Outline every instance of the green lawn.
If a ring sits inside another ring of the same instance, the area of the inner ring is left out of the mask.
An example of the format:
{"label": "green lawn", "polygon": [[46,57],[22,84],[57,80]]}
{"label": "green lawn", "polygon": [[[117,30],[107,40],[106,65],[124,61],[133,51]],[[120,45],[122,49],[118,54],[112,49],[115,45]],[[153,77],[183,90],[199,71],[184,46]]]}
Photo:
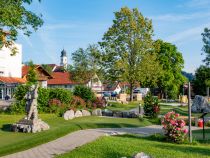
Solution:
{"label": "green lawn", "polygon": [[118,158],[125,157],[129,158],[136,153],[140,152],[144,152],[155,158],[205,158],[210,157],[210,146],[209,144],[201,145],[202,144],[198,145],[174,144],[165,142],[162,141],[164,140],[154,138],[138,137],[134,135],[125,135],[121,136],[116,136],[102,137],[95,141],[91,143],[87,144],[72,151],[63,155],[58,156],[58,158],[114,158]]}
{"label": "green lawn", "polygon": [[[188,106],[178,106],[176,107],[168,105],[161,105],[160,107],[161,109],[160,114],[163,115],[170,111],[176,111],[174,112],[178,113],[183,116],[188,116]],[[199,117],[203,114],[201,113],[192,113],[192,116],[197,117]],[[209,114],[205,116],[210,116],[210,114]]]}
{"label": "green lawn", "polygon": [[[111,106],[107,106],[106,108],[112,111],[125,111],[130,110],[134,108],[138,107],[140,102],[134,101],[135,102],[130,102],[127,104],[123,104],[115,102],[110,102],[108,103],[112,105]],[[142,101],[141,104],[143,104]]]}
{"label": "green lawn", "polygon": [[74,131],[82,129],[93,128],[123,127],[136,127],[149,125],[151,124],[149,121],[145,120],[142,122],[137,119],[116,118],[98,117],[85,117],[77,118],[72,120],[66,121],[61,117],[57,117],[56,115],[50,114],[43,114],[39,116],[50,125],[50,130],[38,133],[33,134],[31,133],[15,133],[10,131],[9,129],[11,124],[17,122],[20,118],[24,117],[20,115],[0,115],[0,156],[30,148],[40,144],[45,143]]}
{"label": "green lawn", "polygon": [[[202,129],[200,130],[193,131],[193,136],[195,140],[203,141],[203,130]],[[207,142],[210,143],[210,129],[205,129],[205,141],[203,142]]]}

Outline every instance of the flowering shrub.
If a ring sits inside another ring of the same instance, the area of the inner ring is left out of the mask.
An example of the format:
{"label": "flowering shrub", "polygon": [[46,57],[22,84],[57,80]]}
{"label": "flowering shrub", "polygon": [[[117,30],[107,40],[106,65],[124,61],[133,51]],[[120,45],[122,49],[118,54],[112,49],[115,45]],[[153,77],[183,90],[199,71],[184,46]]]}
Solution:
{"label": "flowering shrub", "polygon": [[93,108],[102,108],[106,106],[106,100],[103,98],[97,97],[93,102],[92,104]]}
{"label": "flowering shrub", "polygon": [[188,131],[187,129],[184,129],[185,123],[185,121],[181,119],[178,119],[179,115],[179,114],[174,112],[175,111],[169,112],[167,114],[166,113],[162,122],[163,128],[165,132],[165,136],[170,140],[177,143],[181,143],[185,140],[186,136],[186,135]]}
{"label": "flowering shrub", "polygon": [[160,107],[158,102],[158,98],[154,97],[153,97],[151,93],[148,93],[144,100],[144,109],[145,115],[150,116],[148,117],[153,117],[153,118],[157,117],[160,111]]}
{"label": "flowering shrub", "polygon": [[71,103],[70,102],[71,106],[73,106],[75,108],[85,108],[86,107],[86,103],[81,97],[77,96],[73,96]]}
{"label": "flowering shrub", "polygon": [[49,106],[55,105],[60,106],[61,106],[61,101],[59,99],[53,98],[55,99],[50,99],[49,102]]}

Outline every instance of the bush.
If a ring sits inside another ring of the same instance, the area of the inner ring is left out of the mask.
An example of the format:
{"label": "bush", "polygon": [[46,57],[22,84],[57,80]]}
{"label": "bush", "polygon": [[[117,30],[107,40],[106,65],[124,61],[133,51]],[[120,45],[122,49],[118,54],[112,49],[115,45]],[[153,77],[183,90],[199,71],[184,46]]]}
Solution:
{"label": "bush", "polygon": [[97,97],[93,102],[92,104],[93,108],[102,108],[106,106],[106,100],[103,98],[101,98]]}
{"label": "bush", "polygon": [[179,114],[172,111],[173,112],[168,112],[167,115],[166,113],[162,122],[163,128],[165,132],[165,136],[166,136],[168,140],[178,143],[183,143],[185,141],[187,132],[188,132],[187,129],[184,129],[185,124],[186,125],[184,120],[180,119],[178,119],[179,115]]}
{"label": "bush", "polygon": [[84,109],[86,107],[86,103],[81,97],[77,96],[73,96],[72,100],[70,104],[72,106],[74,107],[72,108],[80,109]]}
{"label": "bush", "polygon": [[153,118],[158,116],[158,115],[160,111],[160,107],[158,102],[158,98],[157,97],[153,97],[151,93],[148,93],[144,99],[144,109],[145,115]]}
{"label": "bush", "polygon": [[38,97],[37,101],[38,105],[38,111],[41,112],[47,112],[51,111],[49,109],[49,105],[48,105],[50,97],[49,99],[49,95],[50,89],[43,88],[39,88],[38,93]]}
{"label": "bush", "polygon": [[26,112],[25,109],[25,107],[26,101],[24,100],[20,101],[18,101],[12,104],[7,110],[8,113],[15,114],[22,114]]}
{"label": "bush", "polygon": [[92,89],[86,86],[84,86],[78,85],[80,86],[76,86],[74,89],[73,94],[76,96],[78,96],[85,100],[86,102],[89,101],[93,101],[95,99],[95,95],[93,91],[91,90]]}
{"label": "bush", "polygon": [[72,93],[71,91],[60,88],[51,88],[53,89],[48,89],[50,90],[49,95],[49,99],[55,99],[53,98],[59,99],[62,103],[67,104],[69,104],[71,102],[72,98]]}

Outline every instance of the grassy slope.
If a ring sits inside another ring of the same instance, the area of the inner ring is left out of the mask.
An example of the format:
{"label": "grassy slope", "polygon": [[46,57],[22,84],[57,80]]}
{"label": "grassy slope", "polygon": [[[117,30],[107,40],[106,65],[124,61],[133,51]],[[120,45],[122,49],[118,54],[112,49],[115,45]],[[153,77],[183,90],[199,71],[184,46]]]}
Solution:
{"label": "grassy slope", "polygon": [[[140,102],[134,101],[135,102],[130,102],[127,104],[123,104],[115,102],[110,102],[108,103],[112,105],[111,106],[107,106],[106,108],[113,111],[125,111],[130,110],[134,108],[138,107]],[[143,104],[142,101],[141,103]]]}
{"label": "grassy slope", "polygon": [[103,137],[89,144],[87,144],[81,147],[76,149],[69,153],[62,155],[57,157],[62,158],[100,158],[117,158],[124,157],[131,158],[132,155],[139,152],[144,152],[155,158],[197,158],[205,158],[210,157],[210,145],[184,145],[168,143],[149,138],[141,138],[134,136],[130,135],[127,135],[123,136],[117,136]]}
{"label": "grassy slope", "polygon": [[87,117],[77,118],[72,120],[66,121],[62,118],[55,115],[49,114],[42,114],[44,115],[40,115],[43,120],[47,122],[50,126],[50,130],[38,133],[33,134],[31,133],[18,133],[10,132],[9,130],[10,124],[11,124],[18,121],[19,119],[23,117],[24,116],[18,115],[0,115],[0,156],[30,148],[57,138],[67,134],[67,133],[82,129],[91,128],[95,128],[118,127],[136,127],[141,126],[150,125],[151,123],[147,121],[141,122],[137,119],[112,118],[98,117]]}

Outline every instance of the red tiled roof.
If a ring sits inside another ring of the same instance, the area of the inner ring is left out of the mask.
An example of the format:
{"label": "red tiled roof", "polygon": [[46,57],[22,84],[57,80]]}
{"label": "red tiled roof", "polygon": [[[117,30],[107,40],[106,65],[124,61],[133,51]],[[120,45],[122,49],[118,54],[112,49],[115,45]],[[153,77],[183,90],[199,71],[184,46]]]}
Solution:
{"label": "red tiled roof", "polygon": [[11,77],[0,77],[0,81],[4,83],[22,83],[22,84],[26,82],[25,80],[21,78]]}
{"label": "red tiled roof", "polygon": [[[28,73],[30,66],[25,65],[23,66],[22,67],[22,77],[23,77],[28,74]],[[35,65],[35,68],[39,67],[39,65]]]}
{"label": "red tiled roof", "polygon": [[49,79],[48,82],[49,85],[65,85],[78,84],[78,83],[73,81],[69,78],[71,78],[71,76],[69,72],[52,72],[52,75],[53,79]]}

